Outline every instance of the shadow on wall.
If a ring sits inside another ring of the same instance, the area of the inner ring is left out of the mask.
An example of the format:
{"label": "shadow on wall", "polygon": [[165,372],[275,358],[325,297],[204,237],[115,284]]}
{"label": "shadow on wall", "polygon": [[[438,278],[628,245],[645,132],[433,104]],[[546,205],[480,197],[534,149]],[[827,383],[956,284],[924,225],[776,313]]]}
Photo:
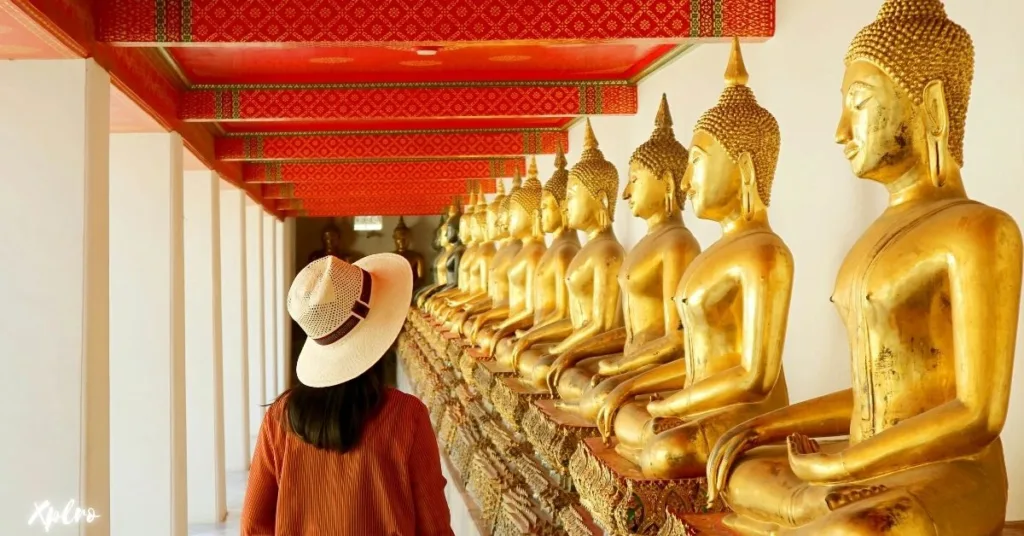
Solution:
{"label": "shadow on wall", "polygon": [[[400,218],[396,216],[384,216],[382,230],[373,232],[353,231],[353,218],[297,218],[295,228],[295,266],[297,272],[306,266],[312,254],[324,250],[324,232],[332,223],[339,233],[339,249],[357,259],[362,256],[394,251],[396,246],[391,236]],[[410,216],[404,218],[406,225],[411,231],[412,242],[409,248],[419,253],[425,258],[428,270],[426,280],[430,278],[429,270],[437,254],[432,245],[440,216]],[[295,378],[294,367],[306,336],[300,327],[293,322],[292,331],[292,378]],[[390,385],[395,385],[395,372],[394,363],[389,363],[387,374]]]}

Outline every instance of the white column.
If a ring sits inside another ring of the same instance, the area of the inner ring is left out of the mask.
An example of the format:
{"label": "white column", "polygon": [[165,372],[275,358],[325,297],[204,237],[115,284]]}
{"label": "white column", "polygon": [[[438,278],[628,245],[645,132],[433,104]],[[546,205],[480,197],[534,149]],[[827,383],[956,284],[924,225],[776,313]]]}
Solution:
{"label": "white column", "polygon": [[[246,264],[248,352],[248,369],[249,389],[248,404],[250,437],[254,439],[261,425],[264,412],[263,404],[265,403],[264,348],[263,281],[263,208],[247,197],[245,221],[246,231]],[[255,441],[251,441],[250,457],[255,446]]]}
{"label": "white column", "polygon": [[108,315],[108,208],[109,76],[91,60],[0,61],[0,158],[2,162],[4,208],[0,213],[0,249],[4,258],[0,286],[0,352],[4,357],[4,374],[0,374],[0,389],[6,401],[0,408],[0,427],[5,430],[0,469],[0,534],[43,533],[41,524],[25,525],[34,512],[34,503],[49,501],[59,511],[71,500],[103,516],[73,532],[82,536],[106,536],[109,532]]}
{"label": "white column", "polygon": [[245,193],[232,185],[222,182],[220,194],[220,237],[223,364],[224,379],[223,387],[225,466],[227,472],[243,471],[249,469],[250,447],[248,365],[246,263]]}
{"label": "white column", "polygon": [[182,142],[178,134],[114,134],[110,136],[110,302],[111,536],[185,536],[187,529],[183,237]]}
{"label": "white column", "polygon": [[266,370],[265,397],[266,403],[271,403],[276,397],[278,392],[277,369],[277,331],[278,315],[275,304],[277,300],[276,279],[275,275],[277,258],[275,228],[278,221],[276,217],[265,212],[263,216],[264,246],[263,256],[264,262],[264,323],[265,351],[264,362]]}
{"label": "white column", "polygon": [[275,316],[276,340],[275,363],[277,370],[277,395],[287,389],[287,373],[285,355],[285,348],[286,344],[284,331],[287,319],[286,306],[286,295],[290,281],[285,282],[285,265],[284,222],[276,220],[274,224],[275,249],[274,272],[275,286],[277,290],[274,311]]}
{"label": "white column", "polygon": [[225,461],[221,313],[221,288],[219,175],[210,171],[189,171],[184,174],[185,326],[188,522],[193,523],[215,523],[223,521],[227,514],[225,487]]}
{"label": "white column", "polygon": [[278,222],[275,228],[277,242],[276,247],[278,252],[276,269],[277,283],[277,300],[276,309],[278,313],[277,335],[278,353],[278,383],[279,391],[283,392],[290,387],[292,373],[291,348],[291,335],[292,321],[287,309],[287,294],[294,276],[294,240],[295,234],[294,230],[295,218],[289,218],[282,222]]}

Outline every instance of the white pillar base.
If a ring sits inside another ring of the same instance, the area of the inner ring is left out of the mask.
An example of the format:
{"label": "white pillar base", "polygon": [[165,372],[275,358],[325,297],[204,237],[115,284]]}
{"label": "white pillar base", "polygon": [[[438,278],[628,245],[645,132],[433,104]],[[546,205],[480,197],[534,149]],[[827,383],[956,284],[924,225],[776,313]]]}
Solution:
{"label": "white pillar base", "polygon": [[114,134],[110,136],[110,302],[111,536],[185,536],[187,529],[183,237],[182,142],[178,134]]}
{"label": "white pillar base", "polygon": [[232,185],[222,182],[220,186],[220,234],[223,362],[224,381],[223,385],[225,462],[227,472],[246,471],[249,466],[251,453],[250,448],[249,397],[246,264],[245,193]]}
{"label": "white pillar base", "polygon": [[[263,208],[246,197],[245,221],[246,231],[246,262],[248,350],[249,398],[248,404],[250,437],[256,437],[261,426],[264,413],[265,394],[264,339],[264,312],[263,235]],[[256,447],[253,440],[250,446],[250,458]]]}
{"label": "white pillar base", "polygon": [[227,515],[225,479],[224,419],[221,320],[220,201],[219,176],[212,171],[188,171],[184,177],[184,230],[185,280],[187,453],[188,523],[215,523],[223,521]]}
{"label": "white pillar base", "polygon": [[101,517],[73,526],[54,525],[50,532],[88,536],[107,536],[110,532],[108,327],[108,215],[109,76],[92,60],[0,61],[0,156],[3,162],[4,211],[0,211],[0,249],[4,256],[0,298],[5,313],[0,324],[0,350],[4,357],[4,374],[0,374],[0,389],[7,402],[0,407],[0,425],[6,431],[0,470],[0,534],[44,534],[44,527],[37,519],[27,526],[36,504],[48,501],[59,514],[70,500],[80,507],[91,508]]}

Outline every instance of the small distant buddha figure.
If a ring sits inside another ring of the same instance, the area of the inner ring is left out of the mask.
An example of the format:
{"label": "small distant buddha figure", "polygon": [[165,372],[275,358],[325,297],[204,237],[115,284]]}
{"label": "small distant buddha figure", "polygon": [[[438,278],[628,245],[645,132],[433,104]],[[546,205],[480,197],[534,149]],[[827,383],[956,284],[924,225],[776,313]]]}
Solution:
{"label": "small distant buddha figure", "polygon": [[326,225],[321,232],[321,237],[322,249],[312,252],[307,259],[308,263],[326,256],[331,255],[341,259],[351,264],[363,256],[354,252],[346,251],[343,242],[343,234],[332,218]]}
{"label": "small distant buddha figure", "polygon": [[967,198],[962,177],[965,125],[974,69],[973,41],[966,30],[949,19],[940,0],[886,0],[874,21],[856,35],[847,53],[841,86],[842,108],[835,136],[856,177],[876,183],[890,195],[888,205],[850,249],[839,270],[831,299],[848,332],[852,388],[788,406],[751,419],[727,431],[715,444],[706,467],[711,498],[721,493],[735,514],[726,523],[743,535],[857,535],[986,536],[1002,534],[1008,498],[1008,482],[1000,434],[1007,420],[1021,292],[1022,242],[1020,230],[1010,214]]}
{"label": "small distant buddha figure", "polygon": [[414,288],[418,288],[421,281],[425,274],[426,262],[423,256],[419,253],[410,249],[411,239],[411,230],[405,225],[404,218],[400,216],[399,221],[394,230],[392,235],[395,245],[395,249],[394,253],[404,257],[410,264],[413,274]]}

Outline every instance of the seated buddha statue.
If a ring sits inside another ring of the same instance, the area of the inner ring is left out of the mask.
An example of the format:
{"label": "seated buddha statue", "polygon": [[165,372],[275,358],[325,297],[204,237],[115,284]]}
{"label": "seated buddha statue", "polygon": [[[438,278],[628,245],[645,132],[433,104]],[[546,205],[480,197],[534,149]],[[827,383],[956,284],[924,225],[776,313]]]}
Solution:
{"label": "seated buddha statue", "polygon": [[497,180],[498,188],[497,194],[489,205],[486,212],[487,228],[496,250],[487,271],[487,292],[471,300],[460,307],[461,311],[455,314],[449,328],[459,334],[467,335],[475,320],[476,315],[496,307],[500,308],[507,305],[509,292],[508,271],[512,259],[518,252],[521,246],[520,240],[511,236],[508,232],[508,215],[511,193],[518,191],[521,186],[521,178],[517,169],[513,182],[510,195],[506,196],[501,180]]}
{"label": "seated buddha statue", "polygon": [[[787,387],[782,370],[782,354],[793,281],[793,260],[788,247],[769,225],[767,210],[780,146],[780,131],[774,116],[758,104],[747,80],[738,40],[734,40],[724,90],[717,104],[702,115],[694,128],[686,179],[696,217],[720,223],[723,235],[693,260],[677,283],[674,300],[681,326],[652,344],[662,353],[681,356],[622,382],[610,392],[598,414],[598,429],[605,437],[613,429],[619,454],[639,466],[645,477],[668,479],[702,477],[711,445],[730,427],[788,403]],[[664,399],[634,401],[635,396],[664,393]]]}
{"label": "seated buddha statue", "polygon": [[[542,188],[540,204],[541,225],[543,233],[551,235],[551,242],[537,264],[532,289],[532,300],[527,307],[532,307],[532,311],[525,311],[510,316],[499,325],[491,339],[491,347],[484,347],[489,356],[496,357],[503,368],[512,368],[511,356],[515,343],[520,339],[537,342],[549,342],[550,333],[560,333],[565,330],[551,329],[551,326],[572,325],[569,321],[569,297],[565,279],[569,265],[581,248],[577,230],[568,227],[568,220],[564,215],[568,176],[567,163],[560,143],[555,156],[556,170]],[[517,331],[524,331],[521,337],[516,336]]]}
{"label": "seated buddha statue", "polygon": [[[509,196],[507,212],[507,230],[510,239],[519,245],[504,272],[507,283],[507,299],[502,303],[496,302],[491,309],[474,317],[469,336],[471,343],[488,349],[496,342],[493,338],[500,323],[511,317],[528,317],[533,315],[536,268],[546,249],[541,224],[540,208],[542,193],[542,186],[538,179],[535,157],[531,159],[526,182]],[[513,249],[507,244],[499,253],[504,253],[506,248]],[[498,271],[496,259],[492,273]]]}
{"label": "seated buddha statue", "polygon": [[433,244],[434,248],[437,253],[431,268],[433,276],[432,282],[419,288],[414,295],[414,302],[418,308],[422,308],[426,298],[440,287],[444,287],[447,283],[447,274],[446,263],[450,245],[447,238],[447,226],[448,220],[458,209],[458,205],[454,203],[448,207],[439,224]]}
{"label": "seated buddha statue", "polygon": [[722,495],[735,513],[726,523],[741,534],[840,534],[960,536],[1000,534],[1006,513],[1008,483],[1000,434],[1007,419],[1019,309],[1022,267],[1022,241],[1018,226],[1008,214],[967,198],[962,180],[964,127],[973,77],[974,51],[969,33],[949,19],[940,0],[886,0],[874,21],[856,35],[847,53],[842,87],[843,107],[835,137],[856,176],[882,184],[889,193],[888,206],[850,249],[837,275],[832,299],[849,335],[853,388],[810,400],[759,416],[729,430],[714,446],[707,467],[709,492]]}
{"label": "seated buddha statue", "polygon": [[[619,383],[643,369],[682,355],[663,352],[659,340],[678,328],[680,320],[672,299],[678,282],[687,266],[700,252],[699,243],[682,222],[681,209],[688,187],[683,181],[688,161],[688,151],[675,139],[667,99],[663,94],[651,138],[635,150],[630,161],[629,179],[623,193],[633,215],[644,220],[648,228],[647,233],[626,256],[618,275],[625,328],[608,332],[567,350],[556,359],[548,374],[548,386],[562,399],[555,405],[594,420],[604,398]],[[594,348],[603,353],[615,351],[614,355],[598,355]],[[602,362],[605,370],[598,370]]]}
{"label": "seated buddha statue", "polygon": [[566,284],[568,288],[570,319],[557,326],[558,332],[550,335],[563,337],[559,343],[531,345],[535,339],[521,338],[513,350],[513,361],[524,381],[537,387],[545,388],[548,368],[562,352],[623,326],[617,277],[625,253],[612,228],[618,185],[618,174],[615,166],[605,159],[588,120],[585,125],[584,148],[580,161],[570,170],[566,198],[566,210],[569,227],[588,233],[588,240],[569,265],[566,275]]}
{"label": "seated buddha statue", "polygon": [[394,253],[404,257],[409,263],[412,269],[414,288],[416,288],[424,276],[426,268],[426,262],[422,254],[410,249],[411,241],[411,230],[405,225],[404,218],[400,216],[399,220],[393,232],[393,238],[395,245],[395,249]]}
{"label": "seated buddha statue", "polygon": [[445,222],[440,229],[444,233],[439,238],[442,248],[434,263],[434,268],[437,273],[436,284],[425,287],[419,291],[416,300],[417,307],[421,310],[425,310],[426,301],[436,293],[457,287],[458,270],[460,261],[465,248],[461,240],[459,232],[460,227],[464,227],[461,223],[461,214],[457,198],[448,209]]}
{"label": "seated buddha statue", "polygon": [[438,316],[444,324],[447,331],[455,331],[455,325],[452,321],[453,317],[462,311],[462,307],[474,300],[487,297],[490,267],[497,251],[500,234],[496,214],[489,215],[488,205],[482,193],[478,193],[476,206],[470,231],[475,236],[476,242],[475,252],[468,272],[469,280],[468,289],[444,298],[445,304],[440,308]]}
{"label": "seated buddha statue", "polygon": [[429,314],[436,318],[439,310],[446,305],[445,301],[447,297],[463,292],[468,292],[471,285],[470,273],[474,267],[473,261],[476,255],[477,245],[476,220],[475,216],[476,208],[476,191],[471,189],[461,215],[458,222],[457,233],[463,245],[462,254],[457,269],[457,273],[454,280],[449,275],[447,288],[437,293],[427,301],[426,309]]}

